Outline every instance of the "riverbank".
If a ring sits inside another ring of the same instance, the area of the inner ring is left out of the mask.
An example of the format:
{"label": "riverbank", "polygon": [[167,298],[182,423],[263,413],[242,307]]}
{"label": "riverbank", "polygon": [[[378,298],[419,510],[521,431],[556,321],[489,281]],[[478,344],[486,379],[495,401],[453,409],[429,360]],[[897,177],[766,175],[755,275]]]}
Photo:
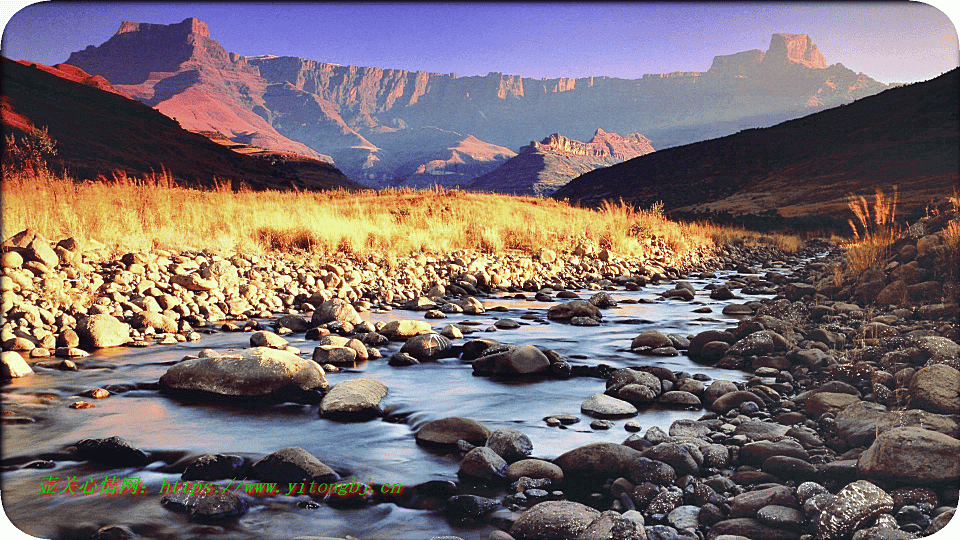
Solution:
{"label": "riverbank", "polygon": [[[706,258],[673,268],[666,257],[624,258],[585,241],[570,250],[495,255],[476,251],[411,257],[391,263],[349,255],[218,255],[212,252],[151,250],[98,261],[80,255],[79,267],[69,239],[52,244],[25,233],[3,257],[5,311],[13,324],[4,339],[47,368],[83,369],[82,347],[136,346],[201,338],[200,332],[249,329],[249,350],[240,354],[211,350],[169,367],[160,380],[134,390],[205,400],[215,395],[260,399],[242,379],[263,375],[237,369],[231,379],[200,388],[216,366],[255,357],[306,370],[305,393],[275,395],[317,405],[318,414],[352,424],[385,415],[377,407],[389,389],[357,377],[339,382],[328,391],[325,376],[364,362],[382,362],[399,371],[448,357],[470,365],[478,376],[511,381],[521,389],[538,381],[584,377],[605,380],[606,392],[575,401],[595,432],[656,406],[703,412],[699,418],[646,428],[626,422],[623,443],[591,443],[543,459],[520,429],[488,429],[468,417],[420,424],[409,443],[439,447],[459,461],[458,480],[405,485],[404,497],[371,497],[350,505],[391,505],[418,510],[444,510],[452,521],[497,527],[488,538],[612,538],[611,529],[626,531],[624,538],[715,538],[722,535],[771,538],[908,538],[940,529],[957,508],[960,367],[953,251],[956,214],[944,211],[884,247],[879,265],[846,272],[842,253],[808,259],[830,248],[815,241],[793,256],[766,246],[724,246]],[[677,335],[647,329],[621,348],[642,360],[634,366],[614,370],[550,352],[550,343],[501,344],[496,337],[519,324],[489,300],[506,295],[532,297],[551,306],[530,323],[603,330],[617,292],[647,290],[657,284],[659,302],[729,301],[723,312],[742,319],[727,329]],[[162,470],[209,482],[238,477],[281,483],[294,465],[296,480],[328,481],[334,471],[309,452],[279,443],[253,460],[219,453],[200,458],[144,451],[118,440],[90,439],[48,456],[21,455],[3,466],[18,469],[42,461],[99,463],[108,467],[166,461]],[[209,500],[200,497],[159,503],[223,532],[257,505],[243,497]],[[657,366],[658,360],[678,355],[747,376],[715,380]],[[472,339],[470,325],[443,323],[454,312],[499,317],[483,339]],[[314,346],[312,361],[284,338],[302,334]],[[710,276],[722,268],[725,281],[698,288],[683,281]],[[581,418],[544,410],[547,425],[564,426]],[[405,312],[397,323],[372,322],[370,315],[395,310]],[[70,336],[70,315],[89,303],[84,319]],[[41,352],[78,355],[73,367]],[[294,505],[339,503],[305,497]],[[87,298],[71,298],[71,291],[89,291]]]}

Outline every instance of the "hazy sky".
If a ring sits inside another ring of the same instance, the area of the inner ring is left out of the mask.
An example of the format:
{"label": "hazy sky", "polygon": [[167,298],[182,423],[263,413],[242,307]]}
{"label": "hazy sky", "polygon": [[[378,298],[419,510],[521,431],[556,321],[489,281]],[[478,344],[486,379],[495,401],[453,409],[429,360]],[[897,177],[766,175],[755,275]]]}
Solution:
{"label": "hazy sky", "polygon": [[[3,32],[3,55],[51,64],[65,61],[71,52],[107,41],[124,20],[170,24],[194,16],[209,24],[211,36],[229,51],[247,55],[267,54],[296,56],[340,64],[475,75],[499,72],[535,78],[598,76],[637,78],[647,73],[708,70],[714,56],[754,49],[767,50],[772,33],[808,33],[831,64],[838,63],[886,83],[924,81],[958,66],[958,40],[955,25],[939,9],[915,2],[800,3],[796,2],[719,4],[701,3],[537,4],[329,4],[103,3],[50,2],[30,5],[13,15]],[[943,10],[953,0],[937,0]]]}

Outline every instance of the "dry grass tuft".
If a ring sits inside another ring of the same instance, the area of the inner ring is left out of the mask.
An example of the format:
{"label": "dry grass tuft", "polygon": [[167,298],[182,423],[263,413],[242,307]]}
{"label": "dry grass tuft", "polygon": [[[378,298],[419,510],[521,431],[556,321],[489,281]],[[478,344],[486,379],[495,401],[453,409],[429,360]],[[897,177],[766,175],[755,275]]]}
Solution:
{"label": "dry grass tuft", "polygon": [[759,234],[705,223],[682,224],[666,219],[661,206],[639,211],[624,203],[606,204],[598,210],[583,209],[550,199],[471,193],[440,188],[423,191],[400,189],[354,192],[234,191],[224,183],[209,191],[176,186],[166,170],[137,180],[118,173],[99,182],[80,182],[45,172],[6,172],[3,184],[4,238],[29,226],[50,239],[73,236],[81,241],[102,243],[112,252],[152,249],[209,249],[222,252],[281,252],[349,253],[361,256],[405,257],[412,253],[437,253],[468,249],[494,253],[515,252],[534,253],[544,248],[563,252],[585,241],[624,257],[650,258],[662,253],[673,266],[698,259],[721,242],[736,238],[742,243],[800,244],[774,236],[762,241]]}
{"label": "dry grass tuft", "polygon": [[894,187],[892,198],[887,198],[880,189],[876,191],[872,206],[865,197],[849,197],[848,204],[857,221],[848,220],[855,239],[845,245],[847,252],[847,271],[854,276],[858,276],[868,268],[882,268],[891,254],[891,247],[898,237],[900,231],[895,221],[898,197],[897,188]]}

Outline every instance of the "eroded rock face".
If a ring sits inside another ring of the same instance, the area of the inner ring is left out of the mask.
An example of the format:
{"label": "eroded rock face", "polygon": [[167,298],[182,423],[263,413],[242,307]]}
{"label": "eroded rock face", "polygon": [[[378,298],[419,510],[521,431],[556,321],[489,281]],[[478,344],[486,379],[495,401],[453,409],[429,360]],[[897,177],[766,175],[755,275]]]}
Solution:
{"label": "eroded rock face", "polygon": [[254,397],[270,395],[289,386],[305,390],[321,389],[328,386],[323,369],[313,361],[304,359],[292,353],[263,347],[242,350],[239,355],[209,357],[185,360],[170,367],[160,379],[160,388],[170,391],[199,391],[228,396]]}
{"label": "eroded rock face", "polygon": [[823,509],[819,517],[817,540],[833,540],[847,537],[863,524],[879,514],[893,512],[893,499],[884,491],[875,485],[865,480],[859,480],[848,485],[840,491],[829,505]]}

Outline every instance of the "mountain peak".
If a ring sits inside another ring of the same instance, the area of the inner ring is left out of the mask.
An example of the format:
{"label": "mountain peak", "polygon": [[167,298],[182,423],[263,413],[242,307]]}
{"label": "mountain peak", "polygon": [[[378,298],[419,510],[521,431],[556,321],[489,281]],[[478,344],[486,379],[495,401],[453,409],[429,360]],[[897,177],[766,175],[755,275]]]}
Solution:
{"label": "mountain peak", "polygon": [[772,36],[769,48],[764,57],[764,62],[791,62],[815,69],[824,69],[828,67],[824,56],[807,34],[799,34],[777,33]]}
{"label": "mountain peak", "polygon": [[193,34],[204,37],[209,37],[210,33],[208,25],[204,22],[196,18],[191,17],[184,20],[180,23],[168,25],[127,21],[122,22],[117,34],[124,34],[145,31],[179,30],[180,31],[186,30],[186,34]]}

